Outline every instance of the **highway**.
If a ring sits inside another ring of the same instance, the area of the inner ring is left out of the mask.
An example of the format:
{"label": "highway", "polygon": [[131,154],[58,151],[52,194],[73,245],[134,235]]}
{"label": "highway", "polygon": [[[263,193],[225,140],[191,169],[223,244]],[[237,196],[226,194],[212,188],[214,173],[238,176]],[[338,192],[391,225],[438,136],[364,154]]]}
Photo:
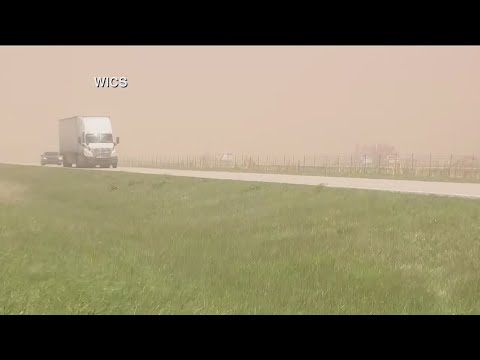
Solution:
{"label": "highway", "polygon": [[[105,171],[165,175],[198,178],[243,181],[290,184],[301,185],[322,185],[327,187],[372,190],[429,195],[436,195],[480,199],[480,184],[466,183],[435,182],[423,181],[399,180],[337,177],[273,174],[210,171],[142,168],[132,167],[120,167],[116,169],[78,169],[88,171]],[[39,164],[23,163],[15,163],[15,165],[41,166]]]}

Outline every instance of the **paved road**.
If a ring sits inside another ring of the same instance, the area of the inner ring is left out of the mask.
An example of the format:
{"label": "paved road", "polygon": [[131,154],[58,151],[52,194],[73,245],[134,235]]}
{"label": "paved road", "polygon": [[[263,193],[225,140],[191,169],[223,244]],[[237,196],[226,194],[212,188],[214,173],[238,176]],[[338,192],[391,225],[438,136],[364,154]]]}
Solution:
{"label": "paved road", "polygon": [[[155,174],[200,178],[262,182],[307,185],[322,185],[330,187],[388,191],[394,192],[438,195],[480,199],[480,184],[439,182],[416,181],[400,180],[377,179],[332,177],[312,176],[296,175],[271,174],[226,172],[185,170],[161,169],[138,168],[121,167],[116,169],[95,169],[97,171],[132,172],[130,173]],[[20,165],[33,165],[38,166],[38,164],[17,164]],[[83,169],[89,171],[94,169]]]}

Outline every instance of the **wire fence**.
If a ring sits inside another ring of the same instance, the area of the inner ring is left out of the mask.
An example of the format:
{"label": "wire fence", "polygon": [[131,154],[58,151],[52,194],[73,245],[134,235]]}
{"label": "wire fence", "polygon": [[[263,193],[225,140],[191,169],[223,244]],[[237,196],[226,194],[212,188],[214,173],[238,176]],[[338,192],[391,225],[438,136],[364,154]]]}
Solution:
{"label": "wire fence", "polygon": [[119,159],[119,166],[134,167],[209,170],[219,170],[298,174],[332,176],[386,176],[416,178],[443,178],[480,180],[480,159],[474,155],[465,156],[459,155],[442,156],[429,154],[425,155],[412,154],[408,155],[373,156],[353,154],[349,155],[340,155],[283,156],[228,155],[216,154],[214,155],[192,156],[167,156],[158,155],[145,157],[135,156],[127,156]]}

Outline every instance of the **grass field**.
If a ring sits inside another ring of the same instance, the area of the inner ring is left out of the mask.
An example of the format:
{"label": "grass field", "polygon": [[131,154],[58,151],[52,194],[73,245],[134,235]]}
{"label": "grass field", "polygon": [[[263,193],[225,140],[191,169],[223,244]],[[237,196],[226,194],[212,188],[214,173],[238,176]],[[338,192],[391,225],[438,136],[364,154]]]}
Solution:
{"label": "grass field", "polygon": [[195,179],[71,169],[0,165],[0,313],[11,314],[126,314],[252,314],[453,313],[480,313],[480,201],[472,200],[319,187]]}

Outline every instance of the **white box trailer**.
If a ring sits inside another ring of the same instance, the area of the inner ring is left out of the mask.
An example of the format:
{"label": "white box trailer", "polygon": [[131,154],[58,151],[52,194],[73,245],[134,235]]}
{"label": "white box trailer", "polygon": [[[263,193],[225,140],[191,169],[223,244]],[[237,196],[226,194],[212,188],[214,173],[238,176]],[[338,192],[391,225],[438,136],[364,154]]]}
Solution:
{"label": "white box trailer", "polygon": [[77,116],[59,120],[59,147],[60,155],[63,156],[63,167],[70,167],[74,164],[78,167],[96,167],[97,165],[103,167],[117,167],[118,159],[116,147],[119,143],[119,137],[114,142],[113,137],[111,118],[104,116]]}

